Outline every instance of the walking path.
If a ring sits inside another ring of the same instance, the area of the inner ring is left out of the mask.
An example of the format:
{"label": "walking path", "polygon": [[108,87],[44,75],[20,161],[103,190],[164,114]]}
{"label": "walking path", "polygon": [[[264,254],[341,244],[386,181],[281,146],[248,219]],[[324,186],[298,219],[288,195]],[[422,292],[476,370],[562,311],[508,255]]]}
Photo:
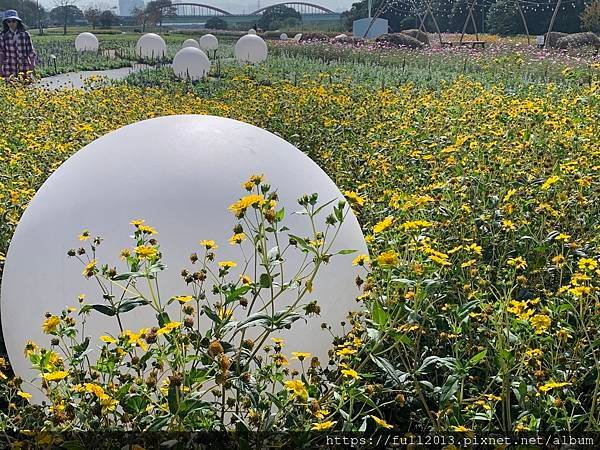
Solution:
{"label": "walking path", "polygon": [[49,77],[43,78],[36,83],[35,86],[52,90],[78,88],[84,87],[84,81],[92,77],[104,77],[110,80],[119,80],[124,78],[130,74],[149,67],[149,66],[142,64],[135,64],[134,66],[108,70],[96,71],[84,71],[67,73]]}

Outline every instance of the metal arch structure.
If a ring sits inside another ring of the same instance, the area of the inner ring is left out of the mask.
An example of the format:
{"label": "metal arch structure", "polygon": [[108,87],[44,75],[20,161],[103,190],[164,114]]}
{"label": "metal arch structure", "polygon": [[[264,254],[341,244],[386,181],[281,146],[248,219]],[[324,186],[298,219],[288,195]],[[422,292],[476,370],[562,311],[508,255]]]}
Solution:
{"label": "metal arch structure", "polygon": [[336,14],[335,12],[325,7],[316,4],[296,1],[290,2],[285,2],[277,4],[264,7],[250,13],[249,15],[261,15],[264,11],[281,6],[291,7],[295,9],[302,14],[307,14],[309,10],[321,11],[315,14]]}
{"label": "metal arch structure", "polygon": [[[232,16],[231,13],[215,6],[198,3],[188,2],[184,2],[180,3],[173,3],[169,5],[163,6],[159,9],[163,10],[174,9],[179,10],[179,6],[183,9],[184,13],[180,15],[186,15],[185,13],[186,9],[193,11],[198,10],[201,14],[192,14],[190,15],[205,16]],[[203,14],[201,10],[205,10],[213,12],[212,14]]]}

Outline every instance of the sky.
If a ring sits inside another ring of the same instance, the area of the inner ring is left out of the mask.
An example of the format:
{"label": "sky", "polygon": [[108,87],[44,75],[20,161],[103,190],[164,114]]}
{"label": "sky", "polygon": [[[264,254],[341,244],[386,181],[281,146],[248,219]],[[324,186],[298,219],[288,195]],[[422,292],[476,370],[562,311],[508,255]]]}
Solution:
{"label": "sky", "polygon": [[[197,2],[221,8],[232,13],[238,13],[249,12],[258,9],[259,2],[261,7],[279,3],[284,0],[252,0],[248,1],[238,0],[185,0],[192,2],[197,1]],[[339,12],[347,10],[356,0],[302,0],[310,3],[314,3]],[[76,0],[76,4],[79,8],[84,9],[89,6],[100,6],[102,10],[118,5],[118,0]],[[44,5],[48,9],[53,8],[57,3],[53,0],[40,0],[40,4]],[[179,2],[175,0],[174,3]]]}

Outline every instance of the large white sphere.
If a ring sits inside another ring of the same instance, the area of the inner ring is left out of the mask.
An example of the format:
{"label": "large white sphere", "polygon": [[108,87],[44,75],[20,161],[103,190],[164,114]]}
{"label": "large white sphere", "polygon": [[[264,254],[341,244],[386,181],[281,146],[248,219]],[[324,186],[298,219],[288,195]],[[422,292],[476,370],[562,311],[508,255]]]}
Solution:
{"label": "large white sphere", "polygon": [[140,37],[136,44],[136,54],[141,57],[148,59],[159,59],[165,56],[167,47],[164,39],[160,36],[154,33],[147,33]]}
{"label": "large white sphere", "polygon": [[255,64],[266,60],[268,52],[267,46],[264,40],[260,37],[256,35],[249,35],[242,36],[236,43],[234,51],[236,59],[239,63],[246,63]]}
{"label": "large white sphere", "polygon": [[85,51],[89,51],[94,52],[98,50],[99,46],[99,42],[97,38],[94,34],[87,32],[83,32],[78,35],[75,40],[75,47],[77,51],[81,52]]}
{"label": "large white sphere", "polygon": [[176,76],[183,79],[200,80],[208,74],[211,66],[211,62],[203,51],[198,48],[190,47],[186,47],[177,52],[173,60],[173,70]]}
{"label": "large white sphere", "polygon": [[282,33],[280,36],[280,40],[288,40],[288,35],[286,33]]}
{"label": "large white sphere", "polygon": [[183,48],[189,47],[200,48],[198,41],[194,40],[196,39],[187,39],[183,42],[182,47]]}
{"label": "large white sphere", "polygon": [[[157,229],[161,252],[168,268],[159,274],[161,299],[190,292],[180,274],[183,267],[193,268],[188,260],[191,252],[204,253],[198,240],[213,239],[219,246],[215,262],[230,260],[240,263],[231,273],[231,280],[237,280],[242,268],[242,257],[239,247],[228,244],[236,220],[227,207],[246,194],[240,185],[252,174],[263,174],[279,195],[278,208],[285,207],[284,223],[295,236],[310,236],[312,232],[307,216],[292,213],[301,209],[296,200],[304,194],[317,192],[321,203],[344,198],[331,179],[307,156],[288,142],[265,130],[234,120],[214,116],[182,115],[161,117],[143,121],[118,129],[94,141],[67,160],[46,180],[26,209],[13,236],[6,259],[1,288],[2,329],[11,363],[16,374],[29,383],[35,375],[23,353],[27,339],[49,348],[49,337],[42,332],[41,323],[46,312],[57,314],[67,306],[76,305],[78,294],[86,294],[86,304],[104,303],[98,285],[82,276],[82,264],[66,255],[67,249],[81,246],[77,237],[84,228],[104,239],[96,254],[98,264],[106,263],[122,272],[126,269],[119,257],[121,249],[133,246],[131,220],[141,218]],[[355,298],[358,293],[354,280],[358,272],[351,264],[354,255],[337,255],[322,267],[315,280],[313,292],[306,297],[306,301],[318,300],[322,315],[294,323],[291,329],[278,335],[286,340],[285,353],[303,351],[318,355],[324,364],[327,360],[326,351],[331,345],[330,335],[319,328],[322,322],[328,322],[337,333],[341,331],[340,322],[348,311],[356,308]],[[349,213],[330,252],[353,248],[360,253],[368,252],[355,215]],[[94,312],[86,324],[86,334],[92,337],[90,348],[97,349],[90,357],[94,361],[101,343],[97,338],[105,333],[119,334],[115,319]],[[154,310],[144,305],[122,316],[124,330],[157,325]],[[291,247],[285,254],[286,278],[292,277],[304,258],[304,254]],[[298,295],[295,290],[277,299],[277,309],[284,309]],[[317,230],[325,230],[325,220],[335,202],[318,215]],[[170,317],[177,321],[181,307],[172,303]]]}
{"label": "large white sphere", "polygon": [[212,51],[217,50],[219,45],[217,37],[211,34],[206,34],[201,37],[199,41],[201,49],[207,51],[211,50]]}
{"label": "large white sphere", "polygon": [[257,31],[253,29],[249,29],[247,34],[254,35],[258,34],[255,32]]}

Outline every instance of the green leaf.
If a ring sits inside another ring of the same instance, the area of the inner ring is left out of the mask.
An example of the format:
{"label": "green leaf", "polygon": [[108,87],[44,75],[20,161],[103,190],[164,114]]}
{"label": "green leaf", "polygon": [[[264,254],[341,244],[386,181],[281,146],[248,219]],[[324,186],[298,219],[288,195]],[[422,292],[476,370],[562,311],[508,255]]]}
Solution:
{"label": "green leaf", "polygon": [[169,315],[165,312],[163,312],[156,315],[157,319],[160,326],[160,327],[164,327],[167,323],[171,322]]}
{"label": "green leaf", "polygon": [[377,299],[373,303],[372,315],[373,321],[381,327],[383,327],[387,321],[389,317],[387,312],[386,312]]}
{"label": "green leaf", "polygon": [[244,285],[230,292],[226,295],[226,304],[230,303],[237,300],[242,296],[252,289],[252,287],[248,285]]}
{"label": "green leaf", "polygon": [[140,395],[134,395],[125,399],[121,402],[126,412],[137,414],[142,412],[146,410],[147,405],[147,401]]}
{"label": "green leaf", "polygon": [[105,305],[99,304],[94,304],[96,305],[91,305],[92,308],[101,313],[108,316],[115,316],[116,314],[116,309],[113,307]]}
{"label": "green leaf", "polygon": [[237,329],[239,330],[251,327],[258,326],[267,326],[271,323],[271,318],[268,314],[256,313],[249,316],[238,324]]}
{"label": "green leaf", "polygon": [[487,349],[484,349],[484,350],[480,352],[475,355],[469,360],[469,364],[470,366],[474,366],[481,361],[485,357],[487,353]]}
{"label": "green leaf", "polygon": [[124,272],[126,273],[119,274],[112,278],[113,281],[121,281],[128,280],[132,278],[138,278],[142,276],[143,275],[139,272]]}
{"label": "green leaf", "polygon": [[327,202],[318,208],[313,214],[315,216],[321,212],[324,208],[332,203],[338,199],[333,199]]}
{"label": "green leaf", "polygon": [[351,254],[356,252],[358,250],[347,249],[343,249],[345,250],[341,250],[335,254],[344,255]]}
{"label": "green leaf", "polygon": [[85,338],[85,340],[80,344],[76,345],[73,347],[74,353],[74,358],[77,358],[83,354],[87,349],[89,345],[90,341],[90,337],[89,336]]}
{"label": "green leaf", "polygon": [[178,390],[179,390],[178,386],[170,385],[168,393],[168,401],[169,411],[173,414],[177,414],[179,410],[179,394]]}
{"label": "green leaf", "polygon": [[151,304],[148,300],[139,298],[137,299],[130,299],[120,303],[120,304],[117,311],[120,313],[124,313],[130,311],[139,306]]}
{"label": "green leaf", "polygon": [[260,287],[263,288],[270,288],[272,284],[272,280],[270,276],[268,274],[264,273],[262,274],[261,274],[259,279]]}
{"label": "green leaf", "polygon": [[441,392],[440,400],[440,404],[444,404],[447,401],[451,399],[458,390],[459,386],[459,379],[452,375],[450,375],[442,387]]}
{"label": "green leaf", "polygon": [[384,358],[375,356],[371,354],[370,357],[380,369],[384,371],[388,376],[396,385],[400,385],[405,382],[405,381],[408,376],[408,374],[396,370],[388,360]]}
{"label": "green leaf", "polygon": [[280,210],[276,212],[275,219],[275,220],[279,222],[283,220],[285,216],[285,208],[281,208]]}

